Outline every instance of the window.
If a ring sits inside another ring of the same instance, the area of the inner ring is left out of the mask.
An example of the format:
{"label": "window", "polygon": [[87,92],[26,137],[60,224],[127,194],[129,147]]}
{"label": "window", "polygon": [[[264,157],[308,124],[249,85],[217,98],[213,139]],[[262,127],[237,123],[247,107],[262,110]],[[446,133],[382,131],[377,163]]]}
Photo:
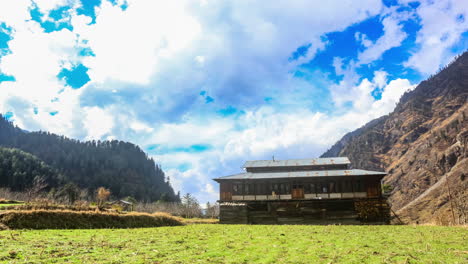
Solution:
{"label": "window", "polygon": [[274,192],[275,194],[279,194],[279,186],[276,182],[275,184],[272,184],[271,186],[271,190],[272,194]]}
{"label": "window", "polygon": [[363,183],[361,180],[357,180],[355,181],[354,182],[354,187],[353,185],[354,192],[364,192],[364,188]]}
{"label": "window", "polygon": [[316,193],[316,184],[315,183],[311,183],[309,184],[310,190],[309,189],[310,193]]}
{"label": "window", "polygon": [[328,193],[328,188],[327,183],[326,183],[321,182],[317,183],[317,193]]}
{"label": "window", "polygon": [[257,183],[256,186],[257,190],[256,188],[256,194],[261,195],[263,195],[268,194],[268,193],[266,189],[266,184],[264,183]]}
{"label": "window", "polygon": [[352,185],[350,180],[346,180],[341,182],[341,188],[342,192],[347,193],[353,192]]}
{"label": "window", "polygon": [[332,182],[329,182],[329,189],[330,193],[335,193],[337,192],[336,187],[336,183],[334,181],[330,181]]}
{"label": "window", "polygon": [[326,185],[324,185],[326,184],[322,185],[322,193],[328,193],[328,189]]}
{"label": "window", "polygon": [[281,183],[283,184],[280,184],[280,194],[285,194],[286,192],[285,188],[285,184]]}
{"label": "window", "polygon": [[240,183],[236,184],[233,184],[233,194],[236,195],[240,195],[244,194],[242,192],[242,184],[238,184]]}

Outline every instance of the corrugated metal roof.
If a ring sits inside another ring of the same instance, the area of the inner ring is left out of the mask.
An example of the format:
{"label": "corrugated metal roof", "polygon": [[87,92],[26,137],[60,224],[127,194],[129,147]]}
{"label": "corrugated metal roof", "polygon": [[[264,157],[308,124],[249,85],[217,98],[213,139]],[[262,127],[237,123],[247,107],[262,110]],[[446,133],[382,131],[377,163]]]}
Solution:
{"label": "corrugated metal roof", "polygon": [[320,158],[300,159],[278,160],[262,160],[246,161],[243,167],[245,168],[260,167],[277,167],[290,166],[325,165],[349,164],[350,164],[349,158],[345,157],[333,157],[331,158]]}
{"label": "corrugated metal roof", "polygon": [[241,179],[267,179],[292,178],[315,177],[343,176],[356,176],[379,175],[386,175],[386,173],[384,172],[371,171],[356,169],[352,169],[350,170],[332,170],[310,171],[281,172],[252,173],[248,172],[216,178],[213,180],[227,180],[234,179],[232,180]]}

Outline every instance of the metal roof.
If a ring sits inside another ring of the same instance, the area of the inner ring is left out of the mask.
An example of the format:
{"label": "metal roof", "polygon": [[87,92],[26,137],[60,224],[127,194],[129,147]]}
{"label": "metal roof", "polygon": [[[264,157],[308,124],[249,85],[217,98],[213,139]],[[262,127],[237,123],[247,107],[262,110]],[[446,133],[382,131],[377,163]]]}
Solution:
{"label": "metal roof", "polygon": [[349,158],[345,157],[334,157],[330,158],[320,158],[300,159],[278,160],[262,160],[246,161],[243,167],[245,168],[260,167],[282,167],[286,166],[288,167],[293,166],[330,165],[339,165],[350,164]]}
{"label": "metal roof", "polygon": [[341,176],[366,176],[370,175],[375,176],[381,175],[382,176],[387,174],[384,172],[371,171],[356,169],[352,169],[350,170],[332,170],[310,171],[305,171],[283,172],[275,172],[257,173],[253,173],[249,172],[237,174],[216,178],[213,180],[223,180],[260,179],[268,179],[291,178],[318,177]]}

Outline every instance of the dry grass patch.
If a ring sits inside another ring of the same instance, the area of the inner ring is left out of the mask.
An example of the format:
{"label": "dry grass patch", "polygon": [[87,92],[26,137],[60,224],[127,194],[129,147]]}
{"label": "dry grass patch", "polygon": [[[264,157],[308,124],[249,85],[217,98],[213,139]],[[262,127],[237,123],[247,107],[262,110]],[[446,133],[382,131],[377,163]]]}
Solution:
{"label": "dry grass patch", "polygon": [[185,224],[218,224],[219,222],[219,220],[218,219],[206,218],[179,218],[181,222],[182,222]]}
{"label": "dry grass patch", "polygon": [[141,213],[133,213],[123,214],[104,212],[78,211],[64,210],[23,210],[17,211],[13,210],[0,213],[0,223],[11,229],[85,229],[108,228],[135,228],[146,227],[177,226],[184,224],[177,218],[165,213],[157,213],[153,214]]}

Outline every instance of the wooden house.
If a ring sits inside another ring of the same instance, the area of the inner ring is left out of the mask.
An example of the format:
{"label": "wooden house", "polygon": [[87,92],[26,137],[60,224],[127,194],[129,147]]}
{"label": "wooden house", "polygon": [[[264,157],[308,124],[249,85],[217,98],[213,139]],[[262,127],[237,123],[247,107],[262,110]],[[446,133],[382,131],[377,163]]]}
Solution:
{"label": "wooden house", "polygon": [[390,210],[385,197],[382,195],[381,182],[386,173],[382,172],[354,169],[350,169],[350,160],[344,156],[334,158],[299,159],[291,160],[265,160],[247,161],[244,165],[245,173],[221,177],[215,179],[220,185],[220,223],[267,224],[349,224],[372,223],[389,223]]}

